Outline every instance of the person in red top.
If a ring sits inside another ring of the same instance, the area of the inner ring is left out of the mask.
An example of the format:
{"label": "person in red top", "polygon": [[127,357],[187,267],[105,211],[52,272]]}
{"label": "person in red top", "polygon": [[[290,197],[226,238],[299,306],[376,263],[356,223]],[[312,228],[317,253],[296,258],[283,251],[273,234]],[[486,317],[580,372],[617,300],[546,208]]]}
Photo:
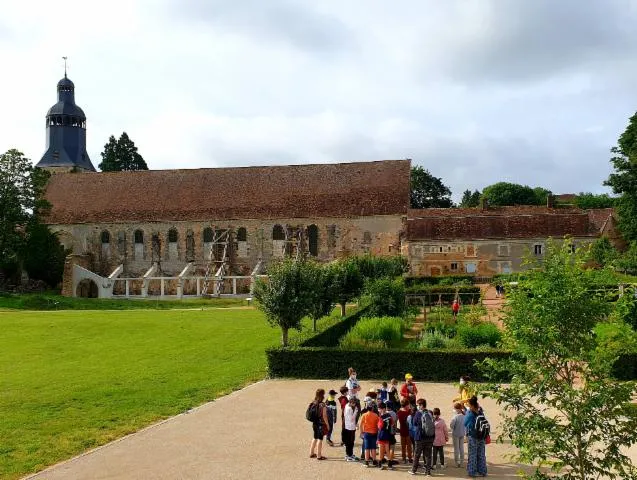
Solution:
{"label": "person in red top", "polygon": [[452,305],[452,312],[454,317],[457,317],[458,314],[460,309],[460,305],[458,300],[456,299],[455,299]]}
{"label": "person in red top", "polygon": [[408,372],[405,376],[405,383],[402,385],[400,393],[402,398],[409,398],[410,395],[418,395],[418,390],[415,383],[413,381],[413,376]]}
{"label": "person in red top", "polygon": [[399,431],[400,437],[402,458],[404,463],[413,463],[413,454],[412,443],[409,434],[409,425],[407,419],[411,414],[411,410],[409,400],[404,396],[400,402],[401,407],[397,413],[399,425]]}

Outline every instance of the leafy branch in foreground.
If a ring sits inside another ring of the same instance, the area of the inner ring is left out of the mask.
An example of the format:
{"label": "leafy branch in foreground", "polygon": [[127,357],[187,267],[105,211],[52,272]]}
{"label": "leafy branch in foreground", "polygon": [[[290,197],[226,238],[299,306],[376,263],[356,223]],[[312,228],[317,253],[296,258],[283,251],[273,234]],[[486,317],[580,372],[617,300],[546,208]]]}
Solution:
{"label": "leafy branch in foreground", "polygon": [[497,401],[504,409],[503,437],[509,437],[518,449],[517,460],[537,466],[535,473],[525,478],[541,479],[588,480],[603,478],[614,479],[637,479],[637,470],[625,453],[627,448],[637,442],[637,411],[629,404],[637,391],[635,382],[618,382],[611,377],[611,367],[622,351],[622,343],[605,341],[596,328],[601,325],[626,326],[611,303],[601,295],[590,294],[593,289],[592,276],[584,269],[585,251],[571,253],[568,240],[560,244],[550,241],[541,268],[530,270],[527,277],[509,296],[504,323],[506,328],[505,343],[513,352],[511,359],[503,361],[487,360],[483,365],[492,378],[506,370],[512,375],[511,384],[490,384],[484,393]]}

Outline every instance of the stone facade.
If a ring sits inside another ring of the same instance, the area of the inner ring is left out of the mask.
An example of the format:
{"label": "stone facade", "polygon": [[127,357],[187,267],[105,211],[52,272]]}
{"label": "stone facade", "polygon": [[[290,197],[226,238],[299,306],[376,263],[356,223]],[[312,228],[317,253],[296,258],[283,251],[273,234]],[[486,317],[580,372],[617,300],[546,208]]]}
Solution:
{"label": "stone facade", "polygon": [[[502,239],[458,241],[454,240],[444,241],[410,241],[404,244],[402,252],[410,259],[411,274],[421,276],[462,275],[490,276],[497,274],[517,272],[523,270],[523,260],[528,256],[540,258],[544,255],[546,247],[547,237],[538,237],[523,239]],[[588,244],[594,240],[589,237],[575,237],[571,240],[575,248]]]}
{"label": "stone facade", "polygon": [[[62,243],[76,254],[90,254],[97,264],[92,266],[96,272],[107,276],[117,265],[124,264],[124,276],[139,276],[154,263],[158,263],[162,274],[168,276],[177,275],[189,261],[195,264],[195,273],[201,274],[205,271],[211,245],[206,242],[206,228],[229,229],[232,233],[233,244],[231,262],[234,274],[248,275],[260,259],[267,264],[274,259],[293,254],[291,250],[285,251],[285,240],[277,240],[275,230],[279,227],[305,228],[306,255],[325,261],[354,254],[392,255],[400,253],[400,234],[403,229],[404,217],[397,215],[346,218],[320,218],[310,219],[286,218],[267,220],[251,220],[198,222],[98,223],[67,225],[49,225],[53,232],[57,232]],[[240,229],[245,229],[245,235],[238,235]]]}

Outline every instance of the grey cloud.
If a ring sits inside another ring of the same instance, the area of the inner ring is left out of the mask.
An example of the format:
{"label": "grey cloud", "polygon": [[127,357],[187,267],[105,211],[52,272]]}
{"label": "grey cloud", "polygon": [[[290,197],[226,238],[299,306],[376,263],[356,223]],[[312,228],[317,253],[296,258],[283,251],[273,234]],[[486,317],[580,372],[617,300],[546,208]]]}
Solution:
{"label": "grey cloud", "polygon": [[[469,83],[473,80],[493,80],[516,81],[539,80],[568,71],[580,66],[597,64],[597,68],[634,56],[637,45],[637,10],[631,0],[565,0],[503,1],[492,0],[480,2],[484,14],[471,25],[455,25],[451,16],[445,41],[449,46],[440,57],[442,69],[455,78]],[[470,34],[463,30],[468,27]]]}
{"label": "grey cloud", "polygon": [[352,38],[346,26],[335,16],[320,12],[308,4],[304,6],[292,0],[236,0],[232,1],[222,0],[185,0],[176,3],[174,8],[178,9],[182,16],[189,20],[201,21],[223,30],[236,32],[255,37],[267,37],[284,43],[288,43],[299,49],[315,53],[328,52],[332,54],[351,46]]}

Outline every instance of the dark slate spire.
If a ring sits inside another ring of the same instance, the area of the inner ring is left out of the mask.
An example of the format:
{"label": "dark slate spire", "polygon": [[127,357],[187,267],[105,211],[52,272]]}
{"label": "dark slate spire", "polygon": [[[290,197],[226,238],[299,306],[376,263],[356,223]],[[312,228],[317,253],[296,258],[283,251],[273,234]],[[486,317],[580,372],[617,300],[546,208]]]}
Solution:
{"label": "dark slate spire", "polygon": [[76,169],[92,172],[96,171],[86,151],[86,117],[82,109],[75,104],[74,85],[72,81],[67,78],[65,65],[65,76],[57,83],[58,102],[48,110],[46,117],[46,151],[40,161],[36,166],[56,170],[69,170]]}

